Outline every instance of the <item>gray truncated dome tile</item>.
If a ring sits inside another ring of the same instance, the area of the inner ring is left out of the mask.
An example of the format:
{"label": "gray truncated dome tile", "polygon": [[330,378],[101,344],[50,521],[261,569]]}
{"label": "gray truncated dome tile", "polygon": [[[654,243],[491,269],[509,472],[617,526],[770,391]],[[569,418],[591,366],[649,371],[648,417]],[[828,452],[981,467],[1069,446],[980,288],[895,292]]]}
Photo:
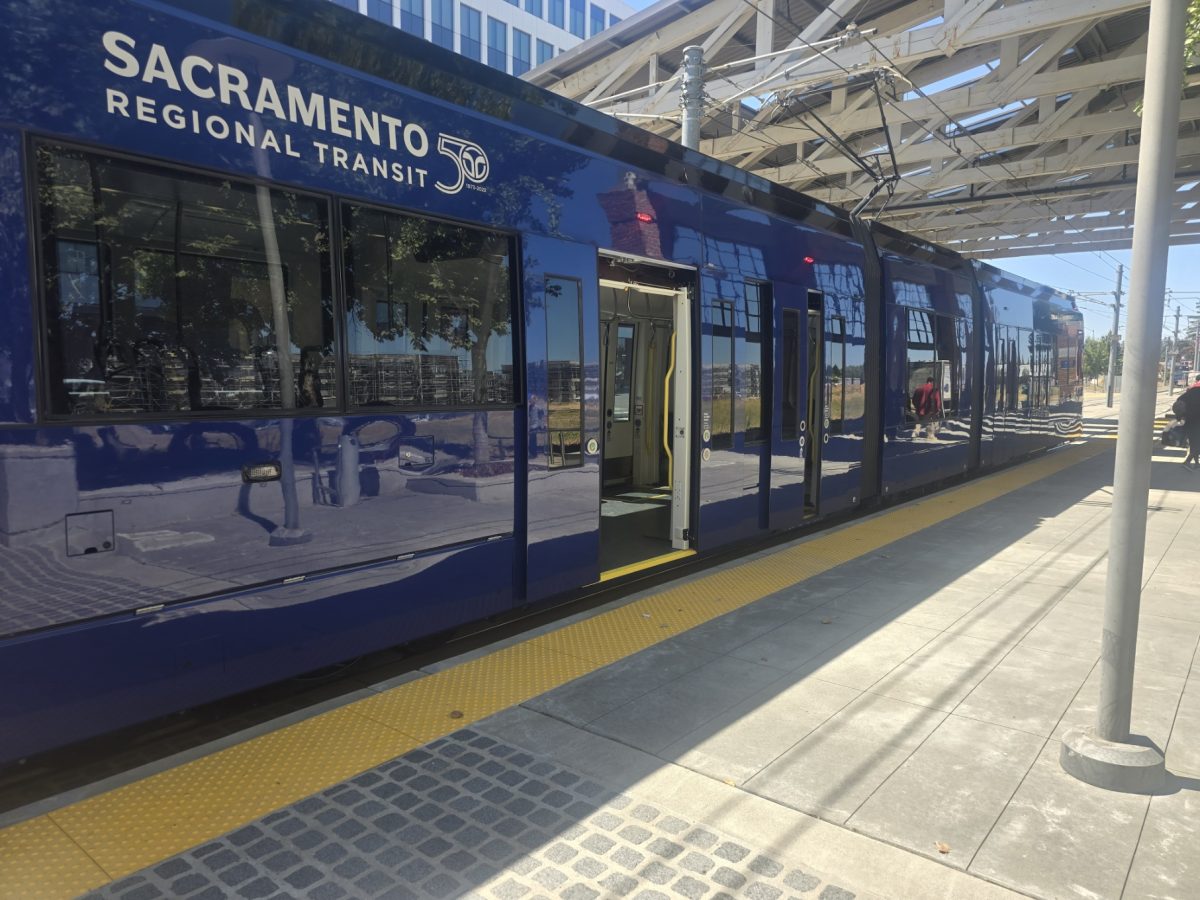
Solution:
{"label": "gray truncated dome tile", "polygon": [[313,900],[488,897],[492,900],[594,900],[603,896],[628,900],[713,900],[729,897],[769,900],[802,894],[828,900],[850,900],[854,894],[773,856],[767,856],[703,823],[690,821],[642,798],[610,790],[552,761],[465,730],[263,817],[215,840],[92,893],[89,897],[118,900],[180,896],[303,897]]}

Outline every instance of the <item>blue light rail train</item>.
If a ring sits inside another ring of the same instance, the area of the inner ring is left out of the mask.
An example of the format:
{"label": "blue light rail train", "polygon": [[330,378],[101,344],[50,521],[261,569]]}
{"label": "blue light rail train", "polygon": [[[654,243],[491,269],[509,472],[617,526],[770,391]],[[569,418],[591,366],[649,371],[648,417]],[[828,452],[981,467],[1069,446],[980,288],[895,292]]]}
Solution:
{"label": "blue light rail train", "polygon": [[1070,439],[1080,428],[1082,318],[1069,298],[744,173],[321,0],[5,1],[0,129],[0,681],[0,762],[7,762],[363,654],[564,597],[587,585],[844,515],[999,466]]}

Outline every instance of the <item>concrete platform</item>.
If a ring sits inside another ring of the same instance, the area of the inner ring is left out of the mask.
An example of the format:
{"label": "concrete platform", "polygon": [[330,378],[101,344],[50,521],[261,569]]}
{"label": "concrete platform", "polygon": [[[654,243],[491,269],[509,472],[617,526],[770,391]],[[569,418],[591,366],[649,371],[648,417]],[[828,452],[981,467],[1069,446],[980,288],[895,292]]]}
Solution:
{"label": "concrete platform", "polygon": [[1121,796],[1066,776],[1058,762],[1063,732],[1094,721],[1112,478],[1111,422],[1092,414],[1089,444],[825,534],[763,553],[436,666],[403,683],[373,685],[310,719],[242,736],[215,754],[59,809],[43,805],[36,818],[0,831],[0,871],[24,871],[36,829],[58,829],[87,860],[63,852],[52,865],[96,868],[73,892],[16,888],[12,896],[66,896],[94,886],[89,896],[144,900],[156,897],[359,897],[764,898],[1200,898],[1200,475],[1179,466],[1183,450],[1154,457],[1133,727],[1165,750],[1171,786],[1159,796]]}

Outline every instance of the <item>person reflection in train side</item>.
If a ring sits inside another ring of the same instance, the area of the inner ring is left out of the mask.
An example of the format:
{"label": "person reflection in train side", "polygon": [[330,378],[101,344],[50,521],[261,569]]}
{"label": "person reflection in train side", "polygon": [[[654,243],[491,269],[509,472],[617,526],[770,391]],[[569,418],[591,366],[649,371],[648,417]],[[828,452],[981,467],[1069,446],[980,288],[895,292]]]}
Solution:
{"label": "person reflection in train side", "polygon": [[1200,468],[1200,382],[1190,388],[1179,397],[1172,409],[1184,420],[1184,431],[1188,440],[1189,452],[1184,461],[1185,466]]}
{"label": "person reflection in train side", "polygon": [[914,437],[920,436],[923,429],[927,438],[936,438],[938,422],[941,411],[941,401],[940,392],[932,377],[928,377],[925,384],[915,390],[912,397],[913,406],[917,419],[917,427],[914,433]]}

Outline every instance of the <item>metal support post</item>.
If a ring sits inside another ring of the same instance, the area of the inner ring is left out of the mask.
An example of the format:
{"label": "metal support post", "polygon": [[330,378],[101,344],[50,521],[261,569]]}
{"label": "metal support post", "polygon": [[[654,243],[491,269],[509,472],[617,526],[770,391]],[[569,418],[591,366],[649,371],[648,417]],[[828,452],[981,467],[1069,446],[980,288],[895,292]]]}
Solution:
{"label": "metal support post", "polygon": [[1134,744],[1130,734],[1134,668],[1140,602],[1156,398],[1155,370],[1161,334],[1180,102],[1187,0],[1154,0],[1150,5],[1143,116],[1138,170],[1128,316],[1111,519],[1108,574],[1100,658],[1101,680],[1096,728],[1073,730],[1065,734],[1059,762],[1067,772],[1090,784],[1111,789],[1146,793],[1159,790],[1165,781],[1165,762],[1161,751],[1143,739]]}
{"label": "metal support post", "polygon": [[683,76],[681,88],[682,128],[682,146],[695,150],[699,150],[700,127],[703,99],[703,47],[693,45],[685,48],[683,52]]}
{"label": "metal support post", "polygon": [[1114,293],[1114,317],[1110,343],[1110,350],[1107,377],[1107,407],[1111,409],[1113,405],[1116,363],[1118,354],[1121,300],[1122,298],[1123,264],[1118,264],[1117,280],[1116,289]]}

